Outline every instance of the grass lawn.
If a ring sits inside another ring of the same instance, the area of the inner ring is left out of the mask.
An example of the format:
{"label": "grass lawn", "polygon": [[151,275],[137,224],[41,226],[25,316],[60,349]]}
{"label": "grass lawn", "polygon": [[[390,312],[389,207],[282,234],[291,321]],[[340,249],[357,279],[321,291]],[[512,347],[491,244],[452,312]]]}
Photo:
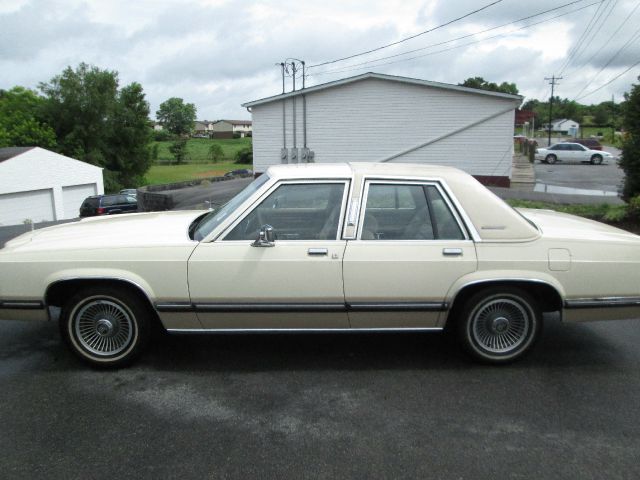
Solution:
{"label": "grass lawn", "polygon": [[[178,165],[171,165],[174,159],[169,150],[172,141],[153,142],[151,146],[158,145],[158,158],[145,175],[146,185],[152,185],[172,183],[222,175],[230,170],[241,169],[252,169],[252,165],[238,164],[234,163],[236,153],[240,150],[252,146],[251,138],[227,139],[208,139],[192,138],[187,141],[187,148],[188,156],[185,163]],[[209,150],[212,145],[219,145],[223,150],[224,160],[214,164],[209,157]]]}
{"label": "grass lawn", "polygon": [[203,178],[219,176],[231,170],[248,168],[246,169],[251,169],[253,165],[243,165],[230,162],[218,163],[195,163],[176,165],[153,165],[145,175],[146,185],[154,185],[172,183],[191,180],[198,178]]}
{"label": "grass lawn", "polygon": [[[187,141],[187,148],[188,156],[186,160],[189,163],[211,163],[208,153],[211,146],[215,144],[219,145],[222,149],[224,157],[224,162],[233,162],[236,153],[240,150],[251,146],[252,138],[246,137],[237,139],[210,139],[192,138]],[[164,141],[158,142],[154,141],[151,146],[158,145],[158,157],[155,163],[162,164],[169,163],[175,161],[169,150],[172,141]]]}

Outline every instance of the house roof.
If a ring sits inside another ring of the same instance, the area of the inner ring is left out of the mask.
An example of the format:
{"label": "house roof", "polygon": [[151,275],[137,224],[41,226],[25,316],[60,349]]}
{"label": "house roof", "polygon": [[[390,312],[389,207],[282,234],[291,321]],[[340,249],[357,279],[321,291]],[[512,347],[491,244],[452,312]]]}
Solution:
{"label": "house roof", "polygon": [[14,157],[22,154],[36,147],[7,147],[5,148],[0,148],[0,162],[10,159]]}
{"label": "house roof", "polygon": [[252,125],[252,121],[250,120],[230,120],[222,119],[212,123],[214,123],[225,122],[234,125]]}
{"label": "house roof", "polygon": [[522,102],[523,96],[464,87],[457,85],[443,83],[405,77],[368,72],[363,74],[309,87],[299,90],[252,101],[242,104],[243,107],[251,107],[264,104],[299,95],[315,92],[332,88],[368,79],[375,79],[407,84],[430,87],[467,93],[494,97]]}

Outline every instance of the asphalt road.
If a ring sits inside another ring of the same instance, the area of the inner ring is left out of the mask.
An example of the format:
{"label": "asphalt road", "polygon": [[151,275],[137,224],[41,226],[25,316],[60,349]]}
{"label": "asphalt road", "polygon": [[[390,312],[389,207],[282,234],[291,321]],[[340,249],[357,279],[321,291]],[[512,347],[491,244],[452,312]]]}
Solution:
{"label": "asphalt road", "polygon": [[253,181],[254,177],[244,177],[219,182],[215,182],[195,187],[163,192],[172,195],[174,202],[174,210],[181,210],[197,208],[205,208],[210,204],[214,206],[219,206],[227,202],[247,185]]}
{"label": "asphalt road", "polygon": [[174,478],[277,479],[324,478],[563,479],[640,478],[640,321],[564,325],[549,318],[540,342],[530,356],[511,366],[493,367],[472,364],[443,334],[382,334],[159,337],[137,364],[126,370],[102,372],[85,368],[62,346],[55,323],[0,322],[0,445],[3,478]]}

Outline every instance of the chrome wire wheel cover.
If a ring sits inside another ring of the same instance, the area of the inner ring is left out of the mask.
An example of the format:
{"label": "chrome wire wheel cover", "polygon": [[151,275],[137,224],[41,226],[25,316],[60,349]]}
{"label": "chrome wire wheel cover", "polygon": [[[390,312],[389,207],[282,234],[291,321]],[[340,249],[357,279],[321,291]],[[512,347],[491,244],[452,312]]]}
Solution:
{"label": "chrome wire wheel cover", "polygon": [[506,354],[515,350],[525,342],[531,331],[531,314],[518,302],[502,297],[481,304],[474,312],[471,324],[471,333],[475,342],[483,349],[489,352],[497,354]]}
{"label": "chrome wire wheel cover", "polygon": [[75,335],[81,346],[88,351],[99,356],[111,356],[119,354],[130,346],[134,333],[135,328],[130,311],[121,304],[113,300],[102,297],[89,300],[81,306],[73,316],[73,323]]}

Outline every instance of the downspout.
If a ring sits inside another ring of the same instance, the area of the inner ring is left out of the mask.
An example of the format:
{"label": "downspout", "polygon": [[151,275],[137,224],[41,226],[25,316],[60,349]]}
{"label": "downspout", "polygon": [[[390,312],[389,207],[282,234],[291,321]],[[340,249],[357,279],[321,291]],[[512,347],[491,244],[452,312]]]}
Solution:
{"label": "downspout", "polygon": [[306,105],[306,95],[302,93],[303,109],[303,146],[306,150],[307,146],[307,126]]}

